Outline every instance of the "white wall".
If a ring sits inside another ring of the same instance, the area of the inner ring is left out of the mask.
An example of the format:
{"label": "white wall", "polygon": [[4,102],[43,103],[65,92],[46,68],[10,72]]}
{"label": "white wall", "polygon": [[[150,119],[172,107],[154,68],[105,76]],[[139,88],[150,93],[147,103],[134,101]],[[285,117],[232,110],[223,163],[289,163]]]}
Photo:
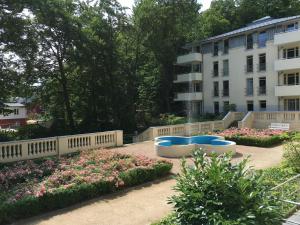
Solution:
{"label": "white wall", "polygon": [[[275,86],[277,85],[278,75],[274,68],[274,62],[277,58],[278,54],[278,48],[274,45],[273,41],[268,41],[266,48],[258,48],[255,44],[253,50],[246,50],[245,47],[232,48],[229,50],[229,54],[223,56],[221,51],[219,51],[219,56],[214,56],[210,53],[203,55],[203,65],[204,69],[203,73],[204,93],[204,111],[209,112],[214,112],[214,102],[218,100],[220,111],[223,111],[223,102],[227,101],[237,106],[237,111],[247,111],[247,101],[253,101],[255,111],[259,111],[259,100],[267,100],[267,110],[278,110],[278,99],[275,95]],[[259,62],[259,54],[261,54],[266,52],[267,68],[266,72],[257,72],[257,65]],[[259,77],[266,77],[267,89],[267,96],[258,96]],[[246,78],[253,78],[254,96],[245,96],[246,82]],[[254,69],[253,73],[245,73],[246,60],[249,55],[253,55],[253,63]],[[230,97],[222,97],[223,80],[229,80]],[[223,77],[222,71],[223,69],[223,60],[229,59],[229,76]],[[219,78],[212,77],[213,63],[215,61],[219,61]],[[220,97],[213,97],[212,94],[214,81],[219,81],[219,87]]]}
{"label": "white wall", "polygon": [[13,112],[6,116],[7,115],[0,114],[0,118],[1,120],[6,119],[22,119],[27,118],[27,114],[26,109],[25,107],[7,107],[7,109],[14,111],[15,109],[19,111],[19,113],[18,114],[14,114],[14,112]]}

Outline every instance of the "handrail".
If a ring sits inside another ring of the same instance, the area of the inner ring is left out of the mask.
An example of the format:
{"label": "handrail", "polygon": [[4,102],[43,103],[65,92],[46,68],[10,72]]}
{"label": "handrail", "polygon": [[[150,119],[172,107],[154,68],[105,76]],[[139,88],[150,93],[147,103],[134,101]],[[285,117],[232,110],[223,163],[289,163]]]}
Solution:
{"label": "handrail", "polygon": [[282,34],[289,33],[293,32],[298,31],[300,30],[300,28],[296,28],[296,29],[289,30],[285,30],[280,32],[276,32],[275,35]]}
{"label": "handrail", "polygon": [[284,185],[287,183],[289,183],[289,182],[294,180],[298,178],[299,176],[300,178],[300,174],[299,174],[295,176],[291,178],[290,178],[284,182],[272,188],[271,190],[275,190]]}

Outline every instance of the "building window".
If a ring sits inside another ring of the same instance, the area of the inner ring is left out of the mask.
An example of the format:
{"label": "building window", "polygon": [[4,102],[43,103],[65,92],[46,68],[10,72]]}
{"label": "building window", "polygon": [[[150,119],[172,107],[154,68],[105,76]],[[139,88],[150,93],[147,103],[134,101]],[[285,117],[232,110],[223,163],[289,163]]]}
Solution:
{"label": "building window", "polygon": [[248,34],[246,38],[247,40],[246,45],[246,49],[253,49],[253,36],[254,35],[250,34],[249,35]]}
{"label": "building window", "polygon": [[267,34],[264,30],[263,32],[260,32],[258,36],[258,47],[261,48],[266,47],[267,38]]}
{"label": "building window", "polygon": [[260,111],[266,111],[266,108],[267,104],[266,100],[261,100],[263,101],[259,101]]}
{"label": "building window", "polygon": [[298,22],[294,22],[296,23],[289,24],[287,25],[285,31],[290,32],[288,31],[293,31],[298,29]]}
{"label": "building window", "polygon": [[223,97],[228,97],[229,95],[229,81],[227,80],[228,81],[223,81]]}
{"label": "building window", "polygon": [[253,78],[248,78],[246,81],[246,96],[253,96]]}
{"label": "building window", "polygon": [[285,59],[298,58],[299,56],[299,47],[294,47],[296,48],[283,49],[283,58]]}
{"label": "building window", "polygon": [[293,74],[284,74],[284,85],[299,85],[299,73],[295,73]]}
{"label": "building window", "polygon": [[193,83],[193,92],[202,92],[202,83],[200,82],[197,82]]}
{"label": "building window", "polygon": [[215,114],[219,114],[220,113],[219,108],[219,102],[214,102],[214,110]]}
{"label": "building window", "polygon": [[214,77],[218,77],[219,75],[219,64],[217,61],[213,63],[213,75]]}
{"label": "building window", "polygon": [[259,77],[259,82],[258,95],[266,95],[266,77],[261,77],[260,79]]}
{"label": "building window", "polygon": [[219,95],[219,81],[218,83],[217,81],[213,83],[213,95],[214,97],[218,97]]}
{"label": "building window", "polygon": [[247,111],[254,111],[254,106],[253,101],[247,101]]}
{"label": "building window", "polygon": [[219,46],[218,47],[218,42],[217,42],[213,44],[213,56],[218,56]]}
{"label": "building window", "polygon": [[14,109],[14,115],[19,115],[19,109]]}
{"label": "building window", "polygon": [[258,71],[266,71],[266,54],[264,53],[265,54],[260,54],[259,57],[259,62]]}
{"label": "building window", "polygon": [[248,73],[252,73],[253,71],[253,56],[247,56],[247,60],[246,71]]}
{"label": "building window", "polygon": [[224,45],[223,48],[224,46],[223,50],[223,54],[228,54],[229,48],[229,39],[225,39],[227,40],[224,40]]}
{"label": "building window", "polygon": [[229,74],[229,60],[223,60],[223,76],[228,76]]}
{"label": "building window", "polygon": [[299,102],[300,104],[300,99],[298,98],[294,99],[285,99],[284,102],[284,110],[287,111],[299,111],[300,109]]}
{"label": "building window", "polygon": [[198,64],[192,64],[192,68],[191,72],[194,73],[201,73],[202,71],[202,64],[200,63]]}

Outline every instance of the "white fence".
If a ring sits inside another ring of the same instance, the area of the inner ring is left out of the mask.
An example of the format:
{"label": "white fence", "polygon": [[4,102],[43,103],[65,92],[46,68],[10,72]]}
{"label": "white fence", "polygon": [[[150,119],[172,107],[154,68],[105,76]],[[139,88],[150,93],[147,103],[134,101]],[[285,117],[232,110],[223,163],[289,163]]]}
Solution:
{"label": "white fence", "polygon": [[123,146],[123,131],[117,130],[118,131],[113,131],[94,133],[75,135],[53,137],[47,138],[26,140],[22,141],[0,142],[0,163],[4,163],[16,161],[23,160],[38,158],[47,156],[62,155],[82,150],[88,149],[92,149],[104,147]]}
{"label": "white fence", "polygon": [[235,121],[241,120],[243,118],[244,114],[245,113],[239,112],[229,112],[224,118],[223,120],[203,122],[191,123],[182,124],[165,126],[151,127],[146,130],[133,138],[133,142],[140,142],[152,140],[156,137],[161,136],[184,136],[193,135],[199,133],[211,132],[215,130],[223,130],[227,128]]}
{"label": "white fence", "polygon": [[244,128],[244,127],[260,129],[267,129],[271,124],[272,123],[288,123],[290,126],[290,130],[296,131],[300,131],[300,113],[299,111],[295,112],[290,112],[287,111],[283,112],[249,112],[241,122],[239,122],[239,128]]}

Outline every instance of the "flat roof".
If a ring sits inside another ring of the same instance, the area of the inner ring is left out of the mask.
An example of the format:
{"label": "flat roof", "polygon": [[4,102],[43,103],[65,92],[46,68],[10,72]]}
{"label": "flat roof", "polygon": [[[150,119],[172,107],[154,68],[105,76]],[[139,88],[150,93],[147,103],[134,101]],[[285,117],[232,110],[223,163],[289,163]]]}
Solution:
{"label": "flat roof", "polygon": [[11,107],[25,107],[25,105],[20,103],[2,103],[6,106]]}
{"label": "flat roof", "polygon": [[282,23],[297,19],[299,19],[300,17],[300,15],[296,16],[282,18],[274,19],[270,17],[266,17],[256,20],[249,24],[245,27],[238,29],[219,35],[208,38],[202,41],[202,43],[205,43],[210,42],[214,40],[221,39],[228,37],[234,36],[253,30],[260,28],[266,27]]}

